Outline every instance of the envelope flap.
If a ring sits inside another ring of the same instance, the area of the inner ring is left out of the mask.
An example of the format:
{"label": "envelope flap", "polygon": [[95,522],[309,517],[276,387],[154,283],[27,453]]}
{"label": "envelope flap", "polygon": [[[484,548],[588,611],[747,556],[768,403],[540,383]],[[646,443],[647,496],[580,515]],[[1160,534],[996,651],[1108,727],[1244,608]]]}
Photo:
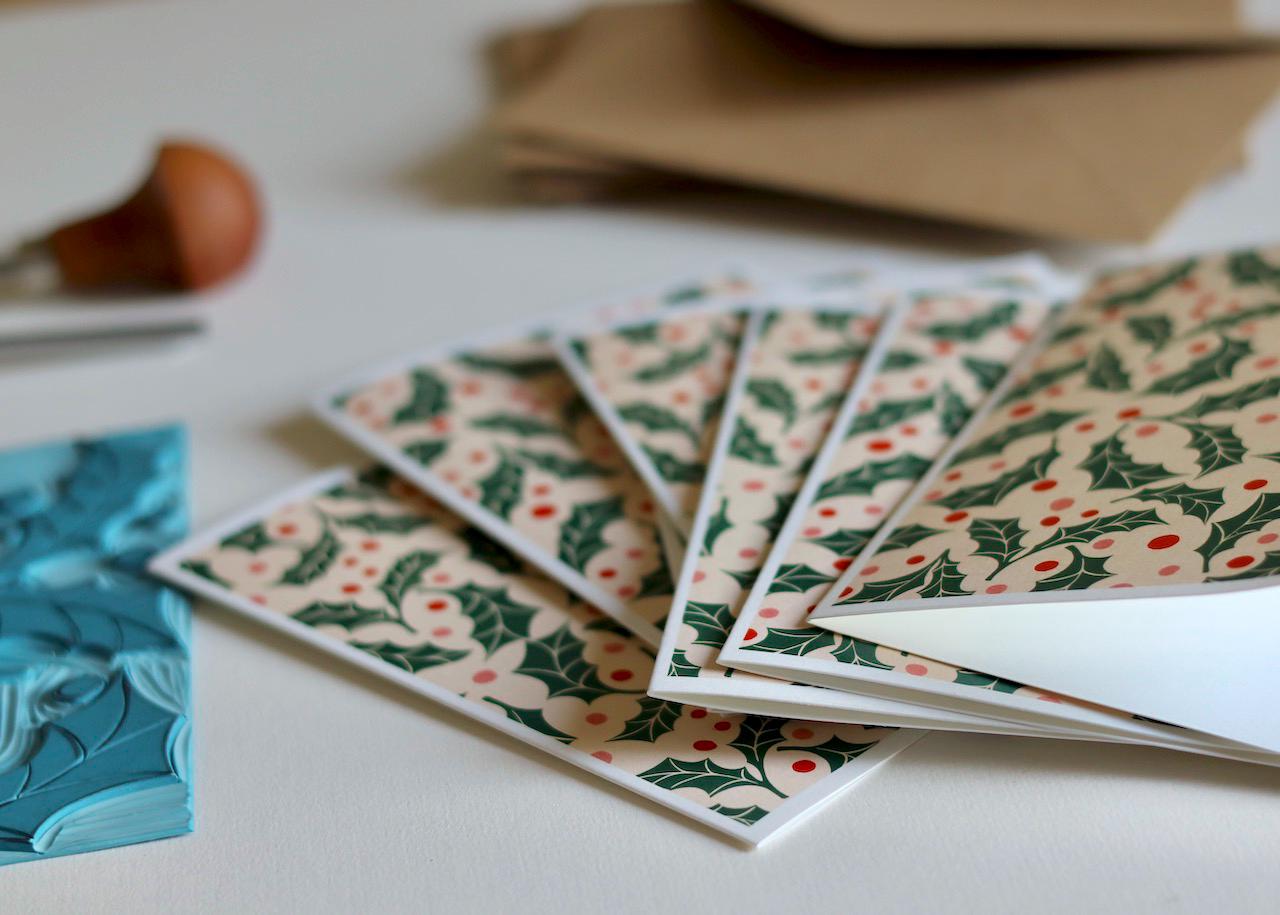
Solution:
{"label": "envelope flap", "polygon": [[989,47],[1012,46],[1054,48],[1184,47],[1232,44],[1256,40],[1258,33],[1246,27],[1234,0],[1164,0],[1156,6],[1145,0],[896,0],[746,0],[751,4],[830,39],[853,44],[924,47]]}

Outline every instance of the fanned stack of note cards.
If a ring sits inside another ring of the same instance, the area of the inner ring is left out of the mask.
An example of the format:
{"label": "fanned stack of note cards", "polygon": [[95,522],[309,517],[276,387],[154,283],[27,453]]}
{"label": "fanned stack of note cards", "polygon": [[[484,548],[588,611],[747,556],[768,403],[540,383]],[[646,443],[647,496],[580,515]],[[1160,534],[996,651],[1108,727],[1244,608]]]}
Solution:
{"label": "fanned stack of note cards", "polygon": [[1270,576],[1280,570],[1280,250],[1216,254],[1116,271],[1075,286],[1033,257],[903,273],[854,270],[778,283],[727,270],[567,312],[543,323],[412,354],[333,385],[316,401],[320,416],[379,462],[306,480],[159,557],[151,567],[162,576],[753,845],[814,808],[931,729],[1144,744],[1266,764],[1280,762],[1280,716],[1272,710],[1280,629],[1272,620]]}

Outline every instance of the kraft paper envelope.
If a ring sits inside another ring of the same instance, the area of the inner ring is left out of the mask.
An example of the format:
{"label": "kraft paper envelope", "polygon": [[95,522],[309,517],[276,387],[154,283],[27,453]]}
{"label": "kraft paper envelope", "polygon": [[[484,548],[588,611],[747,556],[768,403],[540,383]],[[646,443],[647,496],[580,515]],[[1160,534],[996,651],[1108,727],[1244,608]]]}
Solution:
{"label": "kraft paper envelope", "polygon": [[893,0],[748,0],[751,4],[833,40],[855,44],[928,47],[959,47],[1136,48],[1238,44],[1260,34],[1249,20],[1248,11],[1233,0],[1163,0],[1157,5],[1142,0]]}
{"label": "kraft paper envelope", "polygon": [[1153,233],[1191,189],[1214,174],[1232,154],[1247,123],[1271,95],[1280,73],[1280,52],[1268,49],[1143,54],[879,52],[838,47],[778,22],[708,2],[598,8],[587,12],[566,32],[554,61],[499,106],[497,125],[507,140],[532,141],[635,165],[1014,230],[1101,239],[1142,239]]}
{"label": "kraft paper envelope", "polygon": [[[1105,277],[1077,304],[1027,368],[1014,375],[836,583],[809,620],[825,628],[1273,751],[1280,749],[1280,719],[1272,701],[1280,685],[1274,661],[1280,644],[1276,612],[1280,522],[1280,248],[1191,258]],[[921,533],[908,546],[886,541],[895,529]]]}

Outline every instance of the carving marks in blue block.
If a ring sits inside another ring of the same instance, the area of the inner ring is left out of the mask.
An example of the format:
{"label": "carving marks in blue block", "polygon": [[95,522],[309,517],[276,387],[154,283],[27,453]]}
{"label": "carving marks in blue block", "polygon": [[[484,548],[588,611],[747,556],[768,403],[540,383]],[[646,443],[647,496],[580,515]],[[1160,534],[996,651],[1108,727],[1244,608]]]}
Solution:
{"label": "carving marks in blue block", "polygon": [[166,427],[85,441],[33,447],[0,454],[0,864],[92,850],[180,834],[191,830],[189,771],[189,607],[181,596],[148,577],[143,570],[147,558],[186,533],[185,438],[180,427]]}

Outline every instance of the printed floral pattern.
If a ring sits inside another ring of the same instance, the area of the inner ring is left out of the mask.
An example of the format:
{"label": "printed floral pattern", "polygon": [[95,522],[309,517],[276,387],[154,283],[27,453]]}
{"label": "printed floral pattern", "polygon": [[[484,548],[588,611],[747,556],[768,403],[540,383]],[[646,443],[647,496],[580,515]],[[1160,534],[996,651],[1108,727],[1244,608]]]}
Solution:
{"label": "printed floral pattern", "polygon": [[[1274,574],[1280,567],[1280,476],[1280,305],[1280,250],[1235,252],[1126,271],[1101,280],[1079,303],[1050,343],[891,538],[836,594],[837,605],[877,603],[912,598],[1005,599],[1018,594],[1069,589],[1119,589],[1234,581]],[[924,529],[934,532],[909,544],[896,543],[899,532]]]}
{"label": "printed floral pattern", "polygon": [[569,342],[570,352],[590,382],[584,393],[598,413],[615,416],[639,451],[631,455],[637,469],[676,523],[684,524],[692,517],[710,456],[745,318],[743,312],[721,308],[633,323],[573,337]]}
{"label": "printed floral pattern", "polygon": [[654,662],[646,646],[522,562],[515,555],[408,484],[381,471],[374,471],[280,507],[183,559],[182,566],[218,588],[357,651],[467,700],[476,719],[515,721],[533,744],[550,741],[615,768],[629,778],[721,816],[729,831],[758,824],[797,795],[848,765],[866,766],[878,753],[856,760],[896,733],[887,730],[711,713],[704,709],[651,699],[643,693]]}
{"label": "printed floral pattern", "polygon": [[736,413],[724,420],[733,424],[727,452],[708,483],[715,488],[709,516],[695,534],[700,539],[689,595],[683,607],[675,608],[669,625],[680,624],[671,658],[663,660],[667,677],[723,677],[733,674],[715,660],[813,459],[824,442],[862,360],[879,328],[879,316],[859,311],[776,310],[763,315],[758,339],[742,356],[750,361]]}

